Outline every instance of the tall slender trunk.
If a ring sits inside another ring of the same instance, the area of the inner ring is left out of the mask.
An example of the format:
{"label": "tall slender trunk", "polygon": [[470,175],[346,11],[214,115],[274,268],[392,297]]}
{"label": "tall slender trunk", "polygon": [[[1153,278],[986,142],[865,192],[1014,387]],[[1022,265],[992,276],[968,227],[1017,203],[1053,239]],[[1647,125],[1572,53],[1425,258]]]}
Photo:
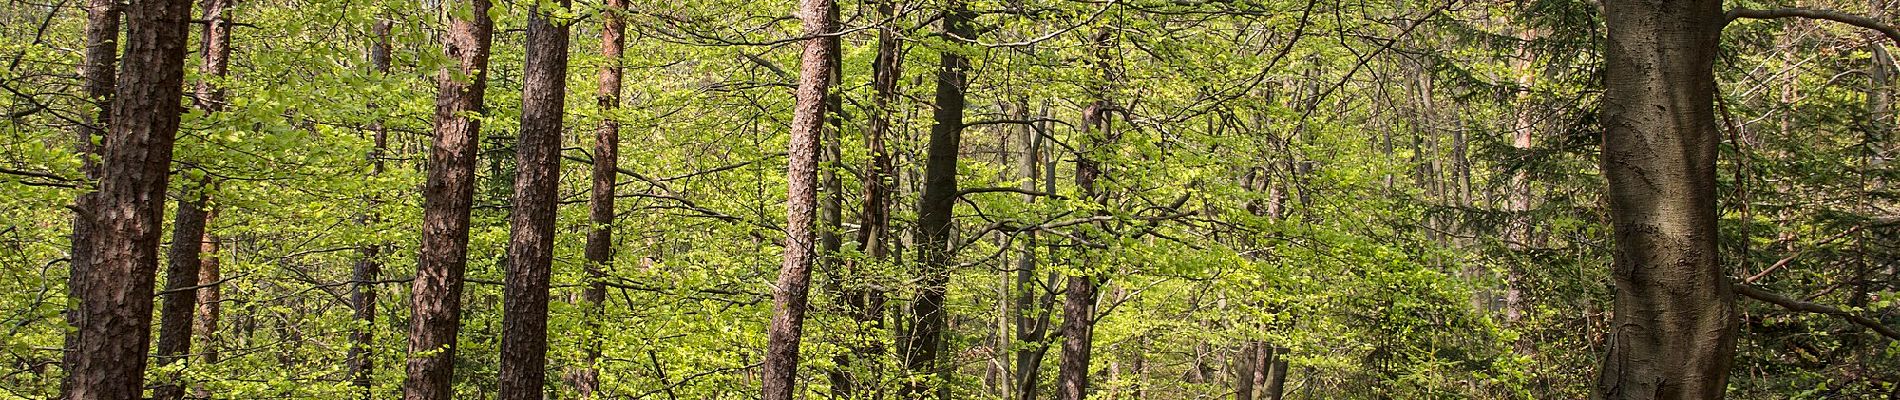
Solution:
{"label": "tall slender trunk", "polygon": [[[382,243],[369,243],[360,250],[359,258],[352,268],[351,305],[355,324],[351,331],[351,347],[346,358],[351,382],[363,399],[373,399],[374,350],[377,293],[374,287],[381,274],[382,265],[380,260]],[[376,40],[370,51],[370,60],[375,71],[380,75],[387,75],[391,67],[391,37],[392,21],[384,17],[377,20],[372,27],[372,33]],[[373,148],[369,156],[371,164],[370,176],[380,176],[385,168],[384,160],[387,149],[387,130],[382,121],[377,121],[371,125]],[[360,217],[366,225],[380,218],[371,212]],[[381,201],[380,195],[369,198],[369,209],[374,210]]]}
{"label": "tall slender trunk", "polygon": [[416,277],[412,284],[412,307],[404,397],[409,400],[448,400],[453,393],[451,388],[461,305],[460,301],[466,264],[470,207],[473,195],[475,159],[481,120],[475,116],[484,113],[483,100],[492,29],[489,0],[462,0],[448,3],[448,7],[463,8],[453,12],[443,39],[448,57],[456,61],[455,67],[444,67],[436,76],[438,90],[434,120],[434,136],[424,193],[423,224]]}
{"label": "tall slender trunk", "polygon": [[[1057,394],[1061,400],[1082,400],[1087,394],[1095,308],[1099,285],[1097,273],[1086,273],[1069,277],[1064,293],[1062,335],[1064,340],[1057,378]],[[1092,102],[1083,112],[1084,132],[1076,164],[1075,181],[1081,192],[1089,200],[1105,206],[1107,200],[1096,185],[1101,174],[1100,161],[1093,152],[1104,152],[1114,140],[1108,125],[1112,105],[1108,100],[1108,85],[1114,79],[1108,63],[1114,38],[1109,30],[1099,30],[1092,37],[1097,68],[1102,75],[1101,84],[1091,90]],[[1091,269],[1090,258],[1084,257],[1083,270]],[[1097,210],[1094,215],[1101,216],[1107,215],[1106,210]],[[1081,237],[1091,237],[1085,233]]]}
{"label": "tall slender trunk", "polygon": [[[1514,116],[1512,134],[1512,147],[1521,154],[1530,152],[1533,142],[1533,131],[1536,127],[1530,105],[1530,88],[1535,84],[1536,68],[1533,54],[1529,49],[1537,34],[1534,30],[1526,28],[1518,33],[1518,38],[1523,44],[1513,68],[1521,91],[1516,99],[1518,106]],[[1507,265],[1505,280],[1504,312],[1505,326],[1520,331],[1519,339],[1514,345],[1515,352],[1529,356],[1535,347],[1529,332],[1521,332],[1526,328],[1522,320],[1530,311],[1530,305],[1525,293],[1528,277],[1525,270],[1528,266],[1523,263],[1512,263]],[[1531,183],[1527,170],[1519,169],[1510,178],[1509,209],[1513,214],[1509,223],[1507,248],[1521,253],[1527,250],[1532,241],[1533,222],[1529,214],[1532,207]]]}
{"label": "tall slender trunk", "polygon": [[[934,120],[929,139],[917,224],[922,265],[921,285],[913,301],[908,331],[899,345],[907,372],[912,376],[900,391],[899,398],[925,397],[943,383],[938,357],[947,318],[944,302],[952,263],[953,223],[952,219],[957,191],[957,167],[963,127],[968,60],[952,48],[940,52],[940,66],[936,79]],[[970,24],[971,15],[960,0],[952,0],[945,4],[947,9],[942,19],[944,35],[952,44],[973,38],[975,30]]]}
{"label": "tall slender trunk", "polygon": [[[210,179],[196,183],[196,189],[180,189],[179,204],[175,217],[170,263],[166,273],[166,284],[160,312],[160,330],[156,350],[159,366],[184,361],[191,347],[193,315],[199,299],[193,286],[215,284],[200,279],[203,267],[202,253],[209,215],[206,210],[208,194],[214,187]],[[230,40],[226,12],[229,0],[205,0],[200,4],[206,23],[201,37],[200,52],[202,59],[200,74],[211,78],[197,82],[194,96],[198,107],[208,113],[224,110],[225,92],[214,80],[224,77],[228,70]],[[175,375],[158,384],[153,391],[154,400],[175,400],[183,397],[185,388]]]}
{"label": "tall slender trunk", "polygon": [[600,322],[604,312],[606,291],[605,270],[613,263],[612,230],[618,162],[619,122],[612,115],[621,105],[622,54],[624,47],[624,24],[625,0],[606,0],[607,10],[602,13],[601,54],[608,62],[598,74],[597,106],[603,117],[596,129],[589,202],[589,227],[585,245],[587,284],[582,294],[583,306],[587,313],[585,321],[591,334],[584,345],[584,363],[575,374],[573,384],[581,399],[588,400],[596,398],[599,390],[598,364],[601,357]]}
{"label": "tall slender trunk", "polygon": [[[190,349],[192,335],[192,316],[197,296],[193,287],[199,284],[202,244],[205,233],[206,214],[205,208],[208,186],[202,182],[193,187],[180,190],[178,205],[173,225],[173,236],[168,256],[169,264],[166,270],[165,294],[161,296],[160,328],[155,349],[157,366],[162,367],[184,361]],[[158,377],[153,390],[153,400],[176,400],[183,397],[185,387],[182,382],[182,373]]]}
{"label": "tall slender trunk", "polygon": [[[511,231],[507,254],[509,262],[505,287],[504,317],[499,372],[499,400],[534,400],[542,398],[542,388],[546,381],[547,321],[559,177],[559,164],[565,102],[569,39],[568,23],[554,21],[551,12],[538,3],[529,14],[523,77],[522,128],[516,151],[517,168],[511,212]],[[551,4],[562,9],[569,7],[569,0],[557,0]]]}
{"label": "tall slender trunk", "polygon": [[[851,341],[851,353],[841,353],[834,358],[842,372],[832,378],[833,392],[840,398],[860,397],[858,382],[866,379],[852,375],[854,364],[875,368],[884,350],[879,337],[870,333],[883,331],[882,310],[886,294],[868,283],[873,266],[886,262],[888,258],[889,217],[893,185],[896,177],[891,155],[886,144],[891,128],[892,107],[896,96],[897,81],[901,72],[901,61],[895,29],[887,24],[879,28],[876,57],[873,67],[873,101],[866,138],[870,159],[863,175],[863,203],[858,218],[860,226],[855,239],[866,261],[848,260],[844,265],[844,294],[856,326]],[[878,1],[875,6],[881,18],[889,19],[896,15],[895,0]]]}
{"label": "tall slender trunk", "polygon": [[774,291],[774,313],[768,329],[768,342],[762,369],[762,391],[764,400],[789,400],[794,398],[799,347],[809,291],[810,270],[816,258],[814,222],[817,211],[817,166],[819,147],[827,106],[826,97],[836,65],[829,53],[836,47],[829,43],[838,39],[831,35],[836,30],[836,11],[831,0],[801,0],[799,9],[805,40],[788,152],[788,182],[786,235],[783,262]]}
{"label": "tall slender trunk", "polygon": [[1714,118],[1713,64],[1724,19],[1720,1],[1704,0],[1662,2],[1619,0],[1604,2],[1608,40],[1605,69],[1603,170],[1609,185],[1608,196],[1616,246],[1612,274],[1616,290],[1612,335],[1593,399],[1722,399],[1735,347],[1735,309],[1731,286],[1717,259],[1715,164],[1718,136]]}
{"label": "tall slender trunk", "polygon": [[[221,243],[219,237],[208,229],[217,220],[218,212],[216,208],[208,208],[205,219],[206,231],[203,236],[200,254],[201,261],[197,276],[200,286],[196,291],[196,308],[193,329],[201,345],[200,356],[201,364],[210,365],[220,361],[220,351],[217,336],[221,307],[221,297],[220,284],[222,280],[219,254]],[[211,393],[201,385],[194,389],[194,396],[198,398],[211,398]]]}
{"label": "tall slender trunk", "polygon": [[77,400],[128,400],[140,398],[150,340],[154,282],[158,264],[157,251],[163,214],[162,201],[167,187],[175,137],[179,128],[189,13],[190,0],[136,0],[131,3],[123,69],[117,80],[109,129],[104,140],[102,168],[89,227],[93,241],[87,265],[80,274],[81,308],[75,350],[80,353],[73,366],[70,398]]}
{"label": "tall slender trunk", "polygon": [[[79,73],[84,81],[83,89],[89,103],[83,114],[87,120],[75,126],[76,141],[75,149],[82,159],[81,170],[88,182],[96,182],[100,177],[99,158],[101,154],[100,146],[94,142],[102,139],[111,114],[110,108],[115,80],[115,71],[120,20],[120,10],[117,0],[87,0],[87,21],[85,26],[86,50]],[[87,267],[91,261],[94,237],[90,221],[97,216],[93,214],[95,194],[86,191],[75,198],[69,260],[68,293],[70,299],[80,299],[86,291],[82,285]],[[78,333],[68,333],[65,338],[61,366],[67,373],[60,386],[61,398],[70,398],[75,375],[71,374],[83,353],[78,351]],[[80,302],[69,300],[66,322],[74,328],[81,326],[81,319],[84,314]]]}

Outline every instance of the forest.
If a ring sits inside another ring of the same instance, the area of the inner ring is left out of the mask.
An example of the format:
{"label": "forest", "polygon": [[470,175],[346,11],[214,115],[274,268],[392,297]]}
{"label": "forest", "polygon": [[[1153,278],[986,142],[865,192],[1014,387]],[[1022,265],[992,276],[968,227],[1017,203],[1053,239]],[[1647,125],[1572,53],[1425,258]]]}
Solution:
{"label": "forest", "polygon": [[1900,3],[1878,0],[0,0],[0,241],[0,399],[123,400],[240,399],[1009,399],[1900,399],[1900,146],[1894,106]]}

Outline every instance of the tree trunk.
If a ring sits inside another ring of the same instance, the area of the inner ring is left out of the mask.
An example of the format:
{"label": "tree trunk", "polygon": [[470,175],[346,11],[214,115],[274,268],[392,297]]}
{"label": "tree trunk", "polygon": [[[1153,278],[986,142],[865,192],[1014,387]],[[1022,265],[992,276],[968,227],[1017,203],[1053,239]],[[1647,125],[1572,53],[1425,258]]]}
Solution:
{"label": "tree trunk", "polygon": [[435,131],[424,193],[423,224],[416,277],[412,284],[412,310],[404,397],[409,400],[448,400],[453,393],[451,387],[461,306],[460,301],[466,264],[470,207],[473,195],[475,160],[481,121],[474,116],[484,113],[483,100],[491,39],[492,23],[488,15],[490,0],[466,0],[451,3],[448,7],[465,8],[453,12],[443,39],[448,57],[456,61],[456,67],[442,69],[436,76],[438,90],[434,120]]}
{"label": "tree trunk", "polygon": [[[1262,357],[1260,342],[1250,342],[1244,345],[1239,355],[1234,361],[1235,373],[1235,400],[1250,400],[1254,399],[1256,369],[1261,359],[1270,357]],[[1270,348],[1265,350],[1271,352]]]}
{"label": "tree trunk", "polygon": [[[351,345],[347,358],[350,380],[363,399],[374,399],[373,384],[374,363],[373,358],[375,337],[374,332],[377,295],[374,282],[380,278],[382,265],[380,258],[382,244],[372,242],[361,249],[358,260],[352,268],[351,303],[355,325],[351,332]],[[382,18],[375,22],[372,28],[376,41],[370,51],[370,61],[378,74],[387,75],[391,65],[391,35],[392,21]],[[369,156],[371,163],[370,176],[380,176],[385,166],[384,159],[387,148],[387,130],[380,120],[371,126],[374,148]],[[371,196],[369,208],[373,210],[381,201],[380,196]],[[367,224],[380,218],[373,214],[365,214],[361,219]]]}
{"label": "tree trunk", "polygon": [[1269,367],[1266,381],[1264,389],[1259,397],[1262,400],[1283,400],[1284,392],[1285,381],[1289,365],[1285,355],[1288,350],[1284,348],[1276,348],[1274,360]]}
{"label": "tree trunk", "polygon": [[603,117],[596,130],[595,151],[592,162],[592,185],[589,201],[589,228],[585,243],[586,271],[589,280],[582,294],[583,308],[587,311],[586,324],[591,335],[585,343],[583,364],[574,379],[574,386],[582,400],[595,399],[599,390],[598,365],[601,357],[600,324],[605,305],[605,270],[613,263],[612,228],[615,206],[619,135],[619,125],[613,114],[621,105],[622,55],[625,43],[623,14],[626,8],[625,0],[606,0],[607,9],[602,13],[601,54],[608,64],[598,73],[597,105]]}
{"label": "tree trunk", "polygon": [[[542,398],[542,388],[546,380],[547,322],[558,186],[568,59],[569,29],[567,23],[554,21],[548,10],[537,4],[529,14],[524,73],[521,134],[516,148],[517,168],[511,212],[511,231],[507,256],[509,261],[505,289],[504,317],[499,372],[499,400],[537,400]],[[571,3],[567,0],[558,0],[553,4],[564,10]]]}
{"label": "tree trunk", "polygon": [[[860,226],[855,239],[868,262],[850,260],[844,266],[844,292],[855,323],[850,352],[841,354],[834,358],[844,372],[832,380],[833,390],[839,399],[858,396],[858,382],[864,380],[851,374],[854,360],[875,368],[884,350],[877,336],[869,333],[883,331],[882,310],[886,294],[868,283],[875,266],[887,262],[888,256],[889,218],[892,187],[896,177],[891,155],[885,142],[891,130],[892,105],[896,97],[897,81],[901,72],[901,61],[895,29],[887,25],[879,28],[876,57],[873,67],[873,103],[866,138],[870,159],[863,176],[863,204],[858,218]],[[888,19],[896,15],[894,1],[880,1],[875,4],[880,17]]]}
{"label": "tree trunk", "polygon": [[[1059,400],[1081,400],[1086,397],[1092,341],[1092,330],[1099,282],[1094,272],[1068,277],[1063,304],[1064,318],[1061,331],[1064,341],[1057,379]],[[1089,200],[1105,206],[1107,201],[1097,188],[1097,181],[1102,173],[1097,155],[1089,153],[1104,151],[1114,140],[1108,126],[1109,101],[1107,85],[1114,79],[1108,65],[1109,53],[1113,38],[1109,30],[1100,30],[1094,34],[1093,40],[1097,67],[1103,75],[1100,86],[1092,89],[1093,102],[1083,111],[1084,130],[1081,149],[1076,164],[1075,180],[1082,194]],[[1108,215],[1104,209],[1093,213],[1097,216]],[[1086,270],[1093,266],[1084,264],[1081,268]],[[1089,238],[1090,234],[1084,233],[1080,237]]]}
{"label": "tree trunk", "polygon": [[826,97],[836,65],[830,55],[837,37],[828,35],[836,30],[836,11],[831,0],[801,0],[799,9],[805,40],[788,152],[788,182],[786,235],[783,262],[774,291],[774,313],[768,329],[768,342],[762,369],[762,391],[764,400],[791,400],[794,396],[800,339],[809,290],[810,270],[815,260],[815,231],[818,149],[826,112]]}
{"label": "tree trunk", "polygon": [[[193,315],[199,299],[193,286],[212,285],[217,282],[200,280],[203,268],[202,253],[209,215],[206,210],[208,194],[214,185],[208,179],[197,183],[196,189],[182,189],[174,221],[172,247],[169,255],[170,263],[166,275],[166,285],[160,312],[160,330],[156,350],[159,366],[184,361],[191,347],[193,332]],[[221,78],[227,74],[230,46],[229,27],[225,16],[228,0],[205,0],[201,5],[206,23],[201,37],[200,50],[202,61],[199,70],[204,77]],[[198,107],[208,113],[220,112],[224,107],[224,90],[210,80],[200,80],[195,87],[195,99]],[[154,400],[175,400],[183,397],[185,388],[175,375],[158,383],[153,390]]]}
{"label": "tree trunk", "polygon": [[1724,18],[1719,1],[1707,0],[1660,2],[1623,0],[1604,2],[1608,33],[1603,120],[1606,128],[1601,165],[1609,185],[1609,201],[1616,244],[1613,271],[1616,294],[1612,335],[1593,399],[1722,399],[1735,345],[1733,291],[1717,260],[1715,165],[1718,136],[1714,118],[1714,83],[1712,67]]}
{"label": "tree trunk", "polygon": [[[109,121],[115,74],[120,18],[119,2],[112,0],[89,0],[87,4],[86,51],[79,73],[84,81],[84,92],[90,105],[82,114],[87,120],[75,125],[76,142],[75,149],[82,161],[81,170],[88,182],[96,182],[100,177],[99,158],[102,150],[94,142],[101,139]],[[92,232],[91,220],[97,217],[92,213],[96,195],[90,192],[82,192],[75,200],[71,239],[70,266],[67,287],[70,299],[80,299],[86,291],[82,285],[87,267],[91,261],[94,236]],[[76,375],[72,373],[83,354],[77,350],[79,334],[67,333],[64,341],[61,368],[67,372],[60,386],[60,398],[69,398]],[[69,299],[68,309],[65,315],[67,324],[75,329],[80,326],[83,313],[81,303]]]}
{"label": "tree trunk", "polygon": [[[220,352],[216,338],[218,330],[221,305],[220,285],[222,278],[218,254],[221,243],[219,237],[210,232],[208,228],[217,218],[218,211],[214,208],[206,210],[205,223],[207,229],[202,240],[200,255],[200,268],[197,272],[197,281],[201,285],[196,291],[196,303],[194,333],[201,344],[200,356],[201,364],[208,365],[216,363],[220,360]],[[200,398],[210,398],[211,394],[201,385],[194,390],[194,396]]]}
{"label": "tree trunk", "polygon": [[[938,358],[947,317],[944,302],[952,263],[953,223],[952,219],[958,186],[956,178],[965,104],[965,90],[968,60],[952,48],[940,52],[940,67],[937,74],[933,123],[927,149],[924,179],[917,220],[922,266],[921,286],[913,301],[908,331],[899,345],[907,372],[911,377],[899,393],[900,398],[925,397],[943,382]],[[975,37],[969,14],[960,1],[949,1],[942,20],[944,36],[953,43]]]}
{"label": "tree trunk", "polygon": [[81,353],[72,367],[72,400],[128,400],[141,398],[150,334],[160,226],[175,137],[180,123],[185,51],[188,38],[189,0],[137,0],[131,3],[123,71],[117,80],[109,131],[104,141],[102,170],[88,229],[93,239],[89,260],[79,279],[81,306],[75,351]]}
{"label": "tree trunk", "polygon": [[[162,367],[183,361],[189,351],[192,337],[192,316],[197,298],[194,287],[200,283],[202,240],[205,234],[206,213],[205,208],[208,185],[200,184],[194,188],[181,190],[173,227],[173,232],[166,275],[165,294],[161,296],[160,327],[155,348],[157,366]],[[183,397],[185,388],[182,384],[182,374],[159,377],[154,383],[153,400],[176,400]]]}

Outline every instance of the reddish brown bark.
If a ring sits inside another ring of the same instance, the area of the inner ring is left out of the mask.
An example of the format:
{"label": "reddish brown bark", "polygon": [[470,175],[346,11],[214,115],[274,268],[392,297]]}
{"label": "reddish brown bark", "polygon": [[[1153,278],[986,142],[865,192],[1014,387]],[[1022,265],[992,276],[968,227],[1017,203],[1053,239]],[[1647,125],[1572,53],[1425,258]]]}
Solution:
{"label": "reddish brown bark", "polygon": [[[209,227],[217,220],[218,211],[214,208],[209,208],[205,218],[206,231],[203,237],[200,254],[201,263],[197,276],[200,287],[195,291],[197,301],[193,329],[201,348],[199,352],[201,364],[208,365],[216,363],[220,360],[220,350],[216,335],[218,331],[221,294],[219,284],[222,280],[218,254],[221,243],[219,237],[210,231]],[[210,398],[211,394],[201,386],[194,390],[194,395],[199,398]]]}
{"label": "reddish brown bark", "polygon": [[[82,159],[81,171],[88,181],[97,181],[100,173],[99,163],[100,149],[94,142],[101,139],[110,118],[110,105],[114,85],[120,17],[118,2],[114,0],[89,0],[87,4],[86,51],[79,72],[84,82],[84,92],[90,104],[84,115],[90,119],[76,126],[76,151]],[[70,298],[79,299],[85,291],[82,285],[85,270],[90,263],[93,238],[91,224],[94,194],[87,192],[76,197],[73,207],[75,212],[72,228],[68,293]],[[61,383],[60,392],[62,398],[70,398],[74,375],[70,373],[76,367],[80,354],[77,349],[79,335],[70,333],[65,336],[61,367],[69,373]],[[83,313],[77,302],[72,302],[66,314],[66,322],[73,327],[78,327]]]}
{"label": "reddish brown bark", "polygon": [[123,69],[117,80],[110,128],[104,141],[102,168],[90,226],[94,241],[87,267],[81,273],[81,313],[75,350],[80,353],[71,371],[73,382],[70,397],[76,400],[128,400],[140,398],[150,336],[160,223],[174,141],[180,123],[185,50],[190,6],[189,0],[137,0],[130,4]]}
{"label": "reddish brown bark", "polygon": [[816,204],[818,147],[825,118],[826,97],[835,65],[829,55],[837,38],[829,34],[836,30],[836,13],[831,0],[801,0],[799,8],[805,39],[788,152],[788,185],[786,235],[783,263],[774,290],[774,313],[768,329],[768,341],[762,369],[762,391],[764,400],[789,400],[794,398],[795,381],[802,327],[809,291],[810,270],[816,257],[814,222],[817,210]]}
{"label": "reddish brown bark", "polygon": [[404,397],[409,400],[448,400],[452,394],[451,387],[461,306],[460,301],[466,264],[470,207],[473,195],[475,158],[481,121],[473,116],[485,113],[483,100],[492,29],[489,0],[464,0],[450,3],[455,9],[443,39],[448,57],[456,61],[455,67],[445,67],[436,77],[438,92],[434,119],[435,133],[424,192],[423,226],[416,277],[412,285],[412,312]]}
{"label": "reddish brown bark", "polygon": [[[558,185],[568,58],[569,30],[567,23],[557,23],[538,3],[529,14],[523,91],[521,133],[516,149],[517,170],[510,218],[511,222],[505,295],[498,392],[500,400],[537,400],[543,397],[542,388],[546,381],[547,323]],[[563,9],[569,6],[569,0],[556,0],[553,4]]]}

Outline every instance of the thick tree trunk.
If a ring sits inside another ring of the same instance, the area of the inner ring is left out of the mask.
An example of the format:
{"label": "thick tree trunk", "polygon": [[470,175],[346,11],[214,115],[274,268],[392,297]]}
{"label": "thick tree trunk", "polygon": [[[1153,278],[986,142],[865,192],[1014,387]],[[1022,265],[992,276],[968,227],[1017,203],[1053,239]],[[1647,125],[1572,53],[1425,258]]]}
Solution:
{"label": "thick tree trunk", "polygon": [[[181,191],[173,226],[173,232],[166,275],[165,295],[161,295],[160,328],[155,349],[157,366],[161,367],[184,361],[191,345],[194,307],[197,297],[194,287],[200,284],[202,240],[205,235],[206,214],[205,209],[208,185],[200,184],[193,188]],[[183,397],[185,390],[181,375],[161,376],[154,384],[153,400],[176,400]]]}
{"label": "thick tree trunk", "polygon": [[586,323],[592,335],[585,343],[583,364],[572,379],[581,400],[595,399],[599,390],[598,366],[601,355],[600,324],[605,305],[605,270],[613,263],[612,226],[615,209],[615,189],[618,163],[619,125],[613,114],[621,105],[622,56],[624,47],[624,24],[625,0],[606,0],[601,37],[601,55],[608,63],[598,74],[597,106],[603,117],[596,129],[589,202],[589,228],[585,243],[586,271],[589,280],[582,294],[583,307],[587,312]]}
{"label": "thick tree trunk", "polygon": [[826,97],[836,65],[829,53],[835,48],[829,42],[839,40],[830,34],[836,30],[836,11],[831,0],[801,0],[799,9],[805,40],[788,152],[788,182],[786,235],[783,262],[774,291],[774,313],[768,329],[768,342],[762,369],[762,391],[764,400],[792,400],[795,392],[799,347],[809,291],[810,270],[816,257],[814,224],[817,210],[817,164],[820,138],[825,120]]}
{"label": "thick tree trunk", "polygon": [[1612,334],[1593,399],[1722,399],[1735,346],[1733,293],[1723,270],[1717,263],[1715,164],[1718,135],[1714,118],[1714,81],[1712,67],[1724,18],[1719,1],[1707,0],[1659,2],[1622,0],[1604,2],[1608,38],[1603,105],[1605,133],[1601,164],[1609,185],[1608,194],[1616,245],[1613,272],[1616,294]]}
{"label": "thick tree trunk", "polygon": [[[953,223],[952,219],[958,188],[956,177],[962,130],[968,63],[964,56],[952,49],[940,52],[940,66],[936,80],[934,120],[929,139],[917,224],[922,266],[921,286],[913,300],[908,332],[899,344],[905,367],[911,377],[899,393],[900,398],[926,397],[942,384],[938,354],[942,347],[942,336],[947,318],[944,302],[952,263]],[[950,1],[942,20],[944,35],[951,43],[973,38],[974,34],[969,22],[971,16],[960,1]]]}
{"label": "thick tree trunk", "polygon": [[[375,339],[374,332],[377,296],[375,285],[381,274],[381,243],[371,243],[363,247],[352,269],[351,302],[355,324],[351,332],[351,345],[347,358],[351,382],[363,399],[374,399],[372,376],[374,372],[373,352]],[[391,35],[392,21],[385,18],[375,22],[372,28],[376,43],[371,47],[370,60],[374,69],[380,74],[387,75],[391,65]],[[370,176],[380,176],[385,166],[384,159],[387,148],[387,130],[379,120],[371,128],[374,147],[370,155],[371,167]],[[372,214],[367,214],[361,217],[366,224],[380,218]],[[369,208],[374,209],[381,201],[380,196],[372,196]]]}
{"label": "thick tree trunk", "polygon": [[488,15],[490,0],[464,0],[450,3],[449,7],[461,9],[449,13],[452,17],[443,38],[448,57],[456,61],[456,67],[445,67],[436,76],[438,91],[434,121],[435,133],[424,192],[423,224],[416,277],[412,284],[412,310],[404,397],[409,400],[448,400],[453,393],[451,387],[461,306],[460,301],[466,264],[470,207],[473,197],[475,160],[481,121],[474,116],[484,113],[483,100],[491,39],[492,23]]}
{"label": "thick tree trunk", "polygon": [[[116,76],[115,71],[120,20],[120,10],[117,0],[89,0],[87,4],[86,51],[79,73],[84,81],[84,92],[90,104],[83,114],[88,120],[76,125],[76,152],[82,158],[81,171],[89,182],[96,182],[100,177],[99,159],[101,152],[95,141],[101,140],[110,119],[110,108]],[[75,198],[69,260],[68,293],[70,299],[77,300],[85,293],[82,283],[92,256],[93,239],[91,220],[96,217],[92,212],[95,195],[86,191]],[[74,376],[73,372],[82,354],[77,349],[79,334],[69,332],[65,337],[61,367],[68,373],[61,383],[60,392],[61,398],[70,398]],[[81,325],[82,307],[78,301],[69,301],[65,315],[67,324],[75,328]]]}
{"label": "thick tree trunk", "polygon": [[[509,261],[505,291],[504,317],[499,372],[499,400],[537,400],[542,398],[542,388],[546,380],[547,322],[560,160],[569,40],[569,28],[565,22],[558,23],[540,4],[529,13],[524,74],[521,135],[516,149],[517,168],[511,212],[511,231],[507,254]],[[569,6],[569,0],[557,0],[552,4],[564,9]]]}
{"label": "thick tree trunk", "polygon": [[79,283],[81,307],[75,351],[81,353],[72,367],[72,400],[128,400],[140,398],[150,336],[160,223],[175,136],[179,128],[190,0],[138,0],[131,2],[123,70],[117,80],[109,131],[104,141],[102,168],[89,228],[94,243]]}

